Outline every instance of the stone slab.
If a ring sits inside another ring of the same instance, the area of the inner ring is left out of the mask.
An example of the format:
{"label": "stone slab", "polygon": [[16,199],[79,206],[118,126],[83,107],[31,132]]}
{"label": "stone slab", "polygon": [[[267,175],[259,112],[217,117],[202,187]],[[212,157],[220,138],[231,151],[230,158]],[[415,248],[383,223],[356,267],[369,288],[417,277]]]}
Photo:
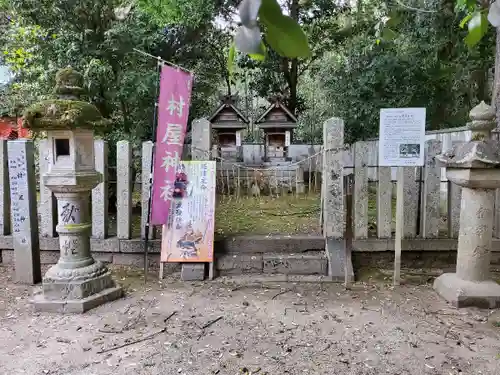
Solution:
{"label": "stone slab", "polygon": [[[447,210],[448,236],[451,238],[458,238],[460,225],[461,198],[462,192],[462,188],[448,180],[447,197]],[[457,147],[465,142],[462,141],[452,141],[452,147]]]}
{"label": "stone slab", "polygon": [[64,313],[69,313],[80,314],[104,304],[118,299],[123,296],[123,291],[121,287],[117,286],[101,291],[101,292],[80,300],[48,300],[44,298],[43,294],[39,294],[35,295],[31,302],[33,304],[35,312]]}
{"label": "stone slab", "polygon": [[[325,250],[325,239],[321,236],[293,236],[278,238],[263,236],[240,236],[233,239],[215,241],[215,249],[218,256],[225,254],[249,254],[269,252],[298,253],[315,250]],[[129,240],[118,240],[114,237],[105,240],[91,239],[91,247],[92,253],[98,252],[127,253],[143,253],[144,241],[139,239]],[[402,251],[457,251],[457,239],[442,238],[438,239],[426,239],[417,238],[413,239],[403,239],[402,246]],[[394,239],[387,239],[372,238],[364,240],[353,240],[353,252],[375,252],[394,251]],[[59,238],[40,238],[40,250],[45,251],[57,251],[59,247]],[[12,236],[0,236],[0,249],[13,250]],[[151,241],[150,253],[159,253],[161,243],[160,239]],[[500,239],[493,238],[491,252],[500,252]]]}
{"label": "stone slab", "polygon": [[260,253],[269,252],[298,253],[315,250],[324,250],[325,246],[325,240],[323,236],[309,236],[305,235],[287,236],[239,236],[215,241],[215,251],[217,254],[228,253]]}
{"label": "stone slab", "polygon": [[220,275],[232,275],[236,274],[257,273],[263,273],[263,258],[261,254],[225,254],[216,258],[216,268]]}
{"label": "stone slab", "polygon": [[343,183],[344,156],[344,121],[339,118],[332,118],[324,122],[323,128],[324,152],[323,153],[322,190],[324,198],[322,200],[323,216],[322,221],[324,237],[338,238],[342,238],[345,231],[344,198]]}
{"label": "stone slab", "polygon": [[182,264],[181,273],[181,280],[184,281],[203,281],[205,277],[205,263],[184,263]]}
{"label": "stone slab", "polygon": [[107,237],[108,233],[108,226],[109,222],[108,217],[108,207],[109,203],[108,196],[108,146],[105,140],[98,139],[94,141],[94,146],[95,168],[97,172],[101,173],[102,177],[101,182],[91,191],[92,203],[92,237],[103,239]]}
{"label": "stone slab", "polygon": [[32,141],[28,140],[16,140],[8,142],[9,174],[11,205],[11,216],[13,245],[15,253],[15,273],[16,281],[29,284],[36,284],[42,280],[40,264],[40,252],[38,226],[36,187],[35,169],[27,166],[34,166],[34,146]]}
{"label": "stone slab", "polygon": [[[119,253],[144,253],[144,239],[135,239],[131,240],[119,240]],[[148,254],[156,253],[160,253],[161,247],[161,240],[149,240],[148,245]]]}
{"label": "stone slab", "polygon": [[[141,175],[142,179],[141,194],[141,238],[145,239],[146,233],[146,226],[149,225],[149,219],[148,215],[150,198],[151,184],[152,177],[151,176],[152,169],[153,147],[153,142],[148,141],[142,143],[142,171]],[[154,238],[154,227],[149,227],[149,238],[152,239]]]}
{"label": "stone slab", "polygon": [[312,275],[327,275],[328,269],[328,260],[324,253],[308,254],[269,254],[267,253],[262,256],[263,262],[263,273],[274,274]]}
{"label": "stone slab", "polygon": [[128,239],[132,237],[132,165],[132,147],[129,141],[119,141],[117,144],[117,190],[116,194],[117,200],[117,237],[121,239]]}
{"label": "stone slab", "polygon": [[[104,252],[92,252],[92,257],[96,260],[100,261],[107,264],[110,263],[118,265],[131,265],[134,256],[143,256],[140,254],[118,254],[125,257],[123,264],[118,259],[115,263],[114,255],[112,253]],[[56,264],[59,259],[60,255],[60,250],[45,250],[40,253],[41,257],[40,257],[42,265],[51,265]],[[2,256],[2,264],[10,265],[14,265],[14,251],[9,249],[9,250],[4,249],[0,251],[0,253]]]}
{"label": "stone slab", "polygon": [[435,156],[441,152],[442,147],[440,141],[436,140],[428,140],[425,144],[425,167],[423,171],[424,176],[423,180],[424,182],[422,200],[422,205],[423,209],[422,218],[421,234],[423,238],[437,238],[439,235],[439,226],[441,218],[440,213],[440,198],[441,194],[440,190],[441,178],[441,169],[436,160]]}
{"label": "stone slab", "polygon": [[[39,178],[40,200],[39,212],[40,218],[40,233],[41,237],[56,237],[57,235],[56,229],[57,221],[57,201],[51,190],[46,187],[43,178]],[[42,176],[50,171],[51,161],[53,159],[52,148],[47,139],[43,139],[38,142],[39,158],[39,174]]]}
{"label": "stone slab", "polygon": [[417,234],[417,214],[418,208],[419,184],[416,180],[418,174],[415,167],[404,167],[403,201],[404,203],[403,215],[404,219],[403,232],[403,238],[415,238]]}
{"label": "stone slab", "polygon": [[192,160],[211,160],[211,124],[208,120],[204,119],[197,119],[192,122],[191,131],[191,154]]}
{"label": "stone slab", "polygon": [[369,149],[367,142],[357,142],[354,147],[355,168],[354,172],[355,176],[353,200],[354,204],[354,238],[363,239],[368,237],[368,167],[367,169]]}
{"label": "stone slab", "polygon": [[[129,266],[143,268],[144,266],[144,254],[142,253],[136,254],[138,253],[120,253],[118,254],[113,254],[112,260],[114,265]],[[148,254],[148,268],[158,268],[160,263],[160,258],[159,254]],[[169,263],[176,266],[180,270],[179,264],[175,263]],[[171,271],[174,272],[174,270]]]}
{"label": "stone slab", "polygon": [[247,274],[249,275],[237,276],[223,276],[221,281],[224,282],[234,283],[234,285],[257,285],[261,286],[261,284],[268,285],[287,283],[287,282],[294,283],[324,283],[339,282],[344,280],[335,280],[328,276],[322,275],[297,275],[275,274]]}
{"label": "stone slab", "polygon": [[378,167],[378,177],[377,200],[377,234],[378,238],[390,238],[392,235],[392,193],[393,187],[391,179],[391,167]]}
{"label": "stone slab", "polygon": [[438,277],[434,282],[434,290],[451,304],[457,308],[473,306],[486,309],[500,308],[500,285],[493,281],[473,282],[460,279],[455,273],[447,273]]}

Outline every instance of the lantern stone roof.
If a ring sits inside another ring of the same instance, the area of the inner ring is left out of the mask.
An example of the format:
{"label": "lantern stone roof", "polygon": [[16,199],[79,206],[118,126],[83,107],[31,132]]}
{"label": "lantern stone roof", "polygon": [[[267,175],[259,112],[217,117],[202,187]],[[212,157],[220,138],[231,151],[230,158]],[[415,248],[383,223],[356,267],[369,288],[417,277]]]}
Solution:
{"label": "lantern stone roof", "polygon": [[79,100],[84,91],[83,86],[83,76],[70,67],[59,70],[56,76],[56,85],[54,89],[55,99],[44,100],[34,104],[25,110],[23,118],[23,127],[36,131],[57,130],[93,129],[95,131],[103,131],[111,125],[110,121],[102,117],[98,109],[92,104]]}
{"label": "lantern stone roof", "polygon": [[267,109],[263,112],[255,122],[259,128],[264,129],[274,128],[291,129],[295,128],[297,125],[297,119],[291,112],[282,102],[279,98],[274,98],[269,100],[271,103]]}

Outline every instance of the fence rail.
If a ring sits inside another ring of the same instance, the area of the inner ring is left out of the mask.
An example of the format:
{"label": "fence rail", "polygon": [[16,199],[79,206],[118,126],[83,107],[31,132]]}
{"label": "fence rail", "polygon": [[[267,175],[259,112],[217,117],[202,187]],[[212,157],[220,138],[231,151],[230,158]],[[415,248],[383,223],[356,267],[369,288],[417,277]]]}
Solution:
{"label": "fence rail", "polygon": [[[152,147],[152,142],[143,142],[141,171],[134,171],[132,144],[127,141],[119,141],[116,147],[117,161],[116,166],[108,166],[108,146],[103,140],[95,140],[95,153],[96,169],[105,175],[104,181],[92,191],[92,236],[97,239],[113,237],[123,240],[143,237],[149,199],[149,176]],[[436,239],[457,238],[460,218],[461,188],[447,183],[443,169],[436,165],[435,156],[456,142],[465,141],[471,136],[461,130],[455,138],[444,132],[430,134],[425,149],[425,166],[421,168],[405,168],[404,203],[405,209],[404,238]],[[375,239],[387,240],[392,237],[395,226],[395,172],[393,168],[378,166],[377,153],[378,141],[363,141],[348,147],[343,151],[339,161],[342,171],[340,178],[348,174],[354,174],[353,201],[354,240]],[[310,194],[322,192],[322,171],[325,152],[323,145],[313,146],[315,152],[293,158],[293,162],[274,165],[267,165],[236,162],[216,158],[218,170],[217,181],[219,196],[227,198],[245,199],[255,195],[251,187],[259,182],[262,195]],[[8,186],[8,168],[7,141],[0,141],[0,200],[0,236],[10,235],[10,194]],[[39,184],[38,211],[40,234],[43,238],[55,237],[57,204],[51,193],[40,179]],[[48,144],[43,140],[37,143],[40,175],[48,171]],[[110,199],[116,200],[116,212],[109,210]],[[500,223],[500,211],[498,206],[495,210],[495,223]],[[500,239],[500,225],[495,225],[494,236]],[[151,234],[152,238],[161,238],[158,229]],[[110,197],[109,190],[110,185],[117,194]],[[342,215],[331,215],[322,221],[335,217],[337,221]],[[448,137],[443,145],[442,137]]]}

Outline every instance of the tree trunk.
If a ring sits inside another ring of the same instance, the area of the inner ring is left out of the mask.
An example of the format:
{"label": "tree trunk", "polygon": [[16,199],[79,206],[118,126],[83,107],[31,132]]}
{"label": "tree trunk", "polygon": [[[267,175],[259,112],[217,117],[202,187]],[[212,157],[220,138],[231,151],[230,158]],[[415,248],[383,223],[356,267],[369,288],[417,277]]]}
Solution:
{"label": "tree trunk", "polygon": [[492,94],[491,107],[495,108],[496,114],[496,118],[497,128],[500,128],[500,28],[496,28],[496,41],[495,56],[494,75],[494,79],[492,87]]}
{"label": "tree trunk", "polygon": [[297,107],[297,90],[298,78],[297,80],[298,74],[298,60],[294,58],[291,62],[291,65],[289,73],[289,88],[290,92],[289,105],[288,105],[291,112],[295,114],[295,111]]}
{"label": "tree trunk", "polygon": [[[289,96],[288,106],[290,111],[295,114],[295,111],[297,107],[297,94],[298,72],[298,59],[292,59],[289,68],[288,80],[289,88]],[[299,20],[299,0],[292,0],[290,8],[290,17],[298,22]]]}

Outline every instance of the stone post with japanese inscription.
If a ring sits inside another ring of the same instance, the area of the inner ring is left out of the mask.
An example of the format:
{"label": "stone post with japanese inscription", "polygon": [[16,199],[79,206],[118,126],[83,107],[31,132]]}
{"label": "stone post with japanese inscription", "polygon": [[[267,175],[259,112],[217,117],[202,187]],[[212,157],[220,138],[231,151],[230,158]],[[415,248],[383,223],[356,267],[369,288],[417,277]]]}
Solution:
{"label": "stone post with japanese inscription", "polygon": [[34,146],[32,140],[17,140],[8,142],[8,164],[10,188],[10,201],[13,243],[14,251],[15,277],[17,282],[32,284],[38,283],[42,280],[40,260],[39,238],[37,208],[36,187],[34,163]]}
{"label": "stone post with japanese inscription", "polygon": [[83,89],[83,77],[69,67],[58,72],[55,91],[58,95],[58,99],[43,101],[27,109],[24,116],[25,126],[33,131],[45,131],[49,143],[54,150],[49,171],[41,176],[45,186],[53,192],[58,202],[58,223],[56,229],[59,235],[60,257],[57,263],[49,269],[43,278],[42,293],[35,296],[33,303],[36,311],[47,311],[69,313],[81,313],[104,303],[121,297],[122,289],[115,284],[107,267],[102,263],[93,259],[90,249],[90,239],[92,224],[89,210],[91,190],[102,181],[102,175],[95,170],[94,147],[94,131],[104,131],[109,124],[93,105],[77,100]]}
{"label": "stone post with japanese inscription", "polygon": [[323,234],[326,240],[326,252],[328,259],[328,276],[335,280],[352,280],[354,276],[353,271],[352,262],[348,253],[349,249],[344,244],[347,216],[345,210],[344,181],[344,121],[340,118],[332,118],[324,122],[323,127],[323,139],[324,143],[323,160],[322,200],[323,220],[322,224],[323,228]]}

